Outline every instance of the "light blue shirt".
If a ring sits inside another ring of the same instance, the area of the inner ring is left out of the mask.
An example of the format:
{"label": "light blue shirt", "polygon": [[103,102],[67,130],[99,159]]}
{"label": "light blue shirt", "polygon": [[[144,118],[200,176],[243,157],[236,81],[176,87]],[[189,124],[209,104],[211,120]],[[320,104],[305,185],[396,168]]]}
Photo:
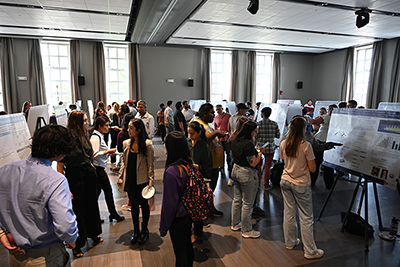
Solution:
{"label": "light blue shirt", "polygon": [[107,168],[108,156],[103,153],[108,150],[108,147],[104,140],[104,135],[98,131],[94,130],[90,140],[92,144],[94,156],[93,154],[93,165],[100,167]]}
{"label": "light blue shirt", "polygon": [[68,244],[73,244],[76,240],[78,236],[76,217],[72,209],[72,204],[70,190],[66,178],[61,174],[52,169],[50,160],[29,156],[27,159],[14,162],[5,166],[0,169],[0,226],[8,230],[13,236],[18,246],[23,249],[27,250],[35,248],[49,248],[60,244],[64,241]]}

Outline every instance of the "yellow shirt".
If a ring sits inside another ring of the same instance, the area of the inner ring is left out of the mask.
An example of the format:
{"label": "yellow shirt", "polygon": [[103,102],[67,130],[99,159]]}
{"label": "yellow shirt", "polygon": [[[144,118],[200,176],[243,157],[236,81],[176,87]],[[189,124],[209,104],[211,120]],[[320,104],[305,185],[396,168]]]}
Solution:
{"label": "yellow shirt", "polygon": [[[208,144],[210,148],[213,160],[213,169],[218,168],[223,166],[224,152],[221,142],[220,142],[218,137],[216,137]],[[206,134],[210,134],[210,133],[214,132],[214,129],[209,126],[210,125],[204,122],[200,119],[196,120],[204,127]]]}

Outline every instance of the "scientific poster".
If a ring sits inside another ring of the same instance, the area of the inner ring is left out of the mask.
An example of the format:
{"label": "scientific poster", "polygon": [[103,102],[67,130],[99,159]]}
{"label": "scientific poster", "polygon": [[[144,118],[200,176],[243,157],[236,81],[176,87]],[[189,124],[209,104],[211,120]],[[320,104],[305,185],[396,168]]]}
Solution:
{"label": "scientific poster", "polygon": [[365,109],[334,109],[330,123],[327,141],[341,143],[344,145],[324,152],[324,160],[327,165],[358,176],[362,176],[378,183],[383,184],[391,188],[396,188],[397,180],[400,174],[400,112],[383,110]]}
{"label": "scientific poster", "polygon": [[24,159],[28,157],[30,153],[30,140],[31,136],[24,115],[21,113],[16,114],[6,115],[0,116],[0,167],[18,160]]}
{"label": "scientific poster", "polygon": [[56,117],[57,125],[60,125],[66,127],[68,118],[68,115],[64,107],[65,106],[54,106],[55,115]]}

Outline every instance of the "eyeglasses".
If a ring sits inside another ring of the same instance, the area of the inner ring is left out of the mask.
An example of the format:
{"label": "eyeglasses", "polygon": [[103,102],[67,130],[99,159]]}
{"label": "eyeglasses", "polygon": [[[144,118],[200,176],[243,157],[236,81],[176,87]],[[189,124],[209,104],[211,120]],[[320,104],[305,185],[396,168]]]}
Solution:
{"label": "eyeglasses", "polygon": [[106,127],[110,127],[110,125],[108,124],[103,125]]}

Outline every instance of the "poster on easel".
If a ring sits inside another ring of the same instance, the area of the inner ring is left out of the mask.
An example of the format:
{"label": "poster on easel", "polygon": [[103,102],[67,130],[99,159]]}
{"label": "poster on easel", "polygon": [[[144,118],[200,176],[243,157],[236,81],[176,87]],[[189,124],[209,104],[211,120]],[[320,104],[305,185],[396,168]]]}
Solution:
{"label": "poster on easel", "polygon": [[400,111],[400,103],[386,102],[380,102],[378,108],[380,110],[387,110],[396,111]]}
{"label": "poster on easel", "polygon": [[366,178],[394,189],[400,174],[400,112],[383,110],[367,109],[334,109],[331,119],[327,138],[327,142],[334,142],[341,143],[344,145],[324,152],[324,164],[342,171]]}
{"label": "poster on easel", "polygon": [[31,136],[29,130],[25,117],[22,113],[7,115],[0,116],[0,167],[13,162],[16,161],[27,158],[30,154],[30,140]]}
{"label": "poster on easel", "polygon": [[65,110],[64,106],[54,106],[54,111],[56,119],[57,125],[61,125],[65,127],[66,127],[68,118],[68,115],[66,109]]}
{"label": "poster on easel", "polygon": [[87,100],[88,110],[89,115],[88,116],[89,124],[91,125],[93,124],[94,108],[92,100]]}

